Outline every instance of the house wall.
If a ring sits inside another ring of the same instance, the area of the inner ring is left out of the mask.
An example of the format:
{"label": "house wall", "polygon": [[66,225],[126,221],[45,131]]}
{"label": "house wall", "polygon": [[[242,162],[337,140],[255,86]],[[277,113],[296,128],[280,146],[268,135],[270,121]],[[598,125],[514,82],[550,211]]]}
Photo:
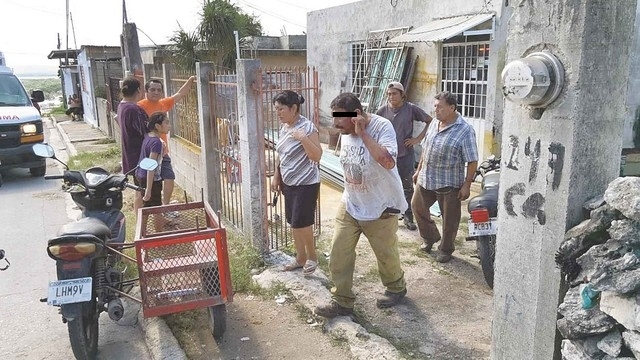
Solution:
{"label": "house wall", "polygon": [[[408,26],[418,27],[438,18],[457,16],[489,11],[496,11],[496,28],[501,24],[502,1],[493,1],[488,3],[488,8],[484,10],[485,0],[454,0],[447,2],[447,6],[442,6],[442,1],[430,0],[413,0],[399,1],[393,8],[388,0],[364,0],[358,2],[320,10],[308,13],[307,26],[307,62],[309,66],[315,66],[319,73],[320,85],[320,107],[321,121],[325,126],[331,123],[329,104],[333,98],[342,92],[351,91],[349,61],[350,47],[351,43],[364,41],[369,31]],[[434,44],[421,42],[406,44],[414,49],[412,56],[419,55],[412,81],[407,91],[408,100],[424,108],[428,113],[432,113],[433,98],[440,89],[440,44]],[[504,44],[507,36],[495,36],[491,43],[490,64],[497,64],[490,67],[488,86],[490,90],[488,94],[488,108],[490,102],[495,100],[496,81],[504,65],[503,61],[493,60],[497,56],[504,56]],[[491,151],[493,123],[501,124],[501,112],[487,116],[484,129],[490,140],[485,142],[484,157]],[[423,129],[419,126],[415,126],[416,133]],[[480,136],[487,137],[486,133]]]}
{"label": "house wall", "polygon": [[272,56],[268,55],[260,55],[255,58],[260,59],[262,67],[267,67],[271,68],[276,67],[307,67],[307,57],[303,54],[295,54],[291,55],[276,55]]}
{"label": "house wall", "polygon": [[78,55],[77,60],[80,74],[81,92],[84,115],[83,116],[84,121],[94,126],[98,126],[98,120],[95,103],[95,94],[93,85],[93,81],[91,63],[86,51],[82,50]]}
{"label": "house wall", "polygon": [[65,104],[69,96],[71,96],[76,92],[75,89],[75,83],[71,68],[67,67],[61,69],[62,73],[64,87],[63,90],[63,96],[65,100]]}

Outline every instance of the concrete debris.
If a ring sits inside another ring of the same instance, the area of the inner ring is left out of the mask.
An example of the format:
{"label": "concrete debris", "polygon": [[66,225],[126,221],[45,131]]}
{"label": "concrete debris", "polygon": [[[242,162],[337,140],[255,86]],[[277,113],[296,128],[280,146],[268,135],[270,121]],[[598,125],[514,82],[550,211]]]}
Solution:
{"label": "concrete debris", "polygon": [[[263,288],[269,288],[275,285],[283,286],[288,290],[298,303],[311,311],[317,306],[327,304],[332,300],[326,285],[330,282],[323,271],[318,268],[312,276],[302,276],[300,270],[290,271],[282,271],[283,266],[291,262],[293,258],[279,251],[267,255],[266,262],[270,265],[266,270],[252,277],[253,281]],[[318,318],[324,322],[324,330],[330,334],[333,338],[347,341],[352,354],[355,359],[400,359],[400,354],[389,341],[377,335],[368,333],[362,326],[356,323],[349,316],[341,316],[333,319]],[[314,318],[306,321],[310,327],[316,327],[321,325]],[[279,299],[286,298],[280,295]]]}
{"label": "concrete debris", "polygon": [[[616,359],[629,359],[640,358],[640,177],[624,177],[612,181],[602,198],[597,197],[586,202],[584,208],[591,211],[590,217],[568,231],[556,255],[556,261],[571,286],[557,310],[561,317],[557,322],[558,329],[564,338],[561,349],[563,358],[568,360],[593,359],[611,360]],[[580,290],[586,286],[590,288],[594,296],[588,299],[582,299]],[[584,310],[583,305],[584,300],[591,300],[593,307]]]}

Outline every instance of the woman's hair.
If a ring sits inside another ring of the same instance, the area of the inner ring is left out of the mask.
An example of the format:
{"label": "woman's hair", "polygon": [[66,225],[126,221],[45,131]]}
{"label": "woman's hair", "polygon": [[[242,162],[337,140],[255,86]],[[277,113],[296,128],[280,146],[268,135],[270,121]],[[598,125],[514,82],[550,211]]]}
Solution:
{"label": "woman's hair", "polygon": [[297,112],[300,112],[300,105],[304,103],[305,101],[304,97],[293,91],[289,90],[284,90],[280,92],[273,98],[272,102],[273,106],[277,102],[290,108],[294,105],[298,106],[297,107]]}
{"label": "woman's hair", "polygon": [[154,112],[149,118],[149,120],[147,124],[147,128],[149,132],[151,132],[155,130],[155,126],[161,124],[167,117],[166,113],[162,112]]}
{"label": "woman's hair", "polygon": [[139,90],[141,86],[140,82],[137,78],[133,77],[128,77],[123,80],[123,82],[121,88],[122,95],[125,97],[129,97],[133,95]]}
{"label": "woman's hair", "polygon": [[342,109],[347,112],[352,112],[356,110],[363,112],[362,104],[356,95],[352,93],[345,92],[340,94],[335,98],[334,98],[330,104],[330,109]]}

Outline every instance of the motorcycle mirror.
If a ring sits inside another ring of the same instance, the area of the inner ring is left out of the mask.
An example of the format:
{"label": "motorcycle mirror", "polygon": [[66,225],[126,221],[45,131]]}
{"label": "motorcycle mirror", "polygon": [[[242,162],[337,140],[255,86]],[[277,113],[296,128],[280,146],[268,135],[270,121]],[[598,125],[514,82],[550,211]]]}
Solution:
{"label": "motorcycle mirror", "polygon": [[32,148],[35,154],[36,155],[40,157],[49,158],[54,158],[55,154],[54,150],[50,145],[46,144],[39,143],[34,145],[33,144]]}
{"label": "motorcycle mirror", "polygon": [[40,157],[53,159],[59,162],[63,165],[64,165],[66,169],[69,169],[67,165],[56,157],[55,154],[53,147],[48,144],[44,143],[33,144],[32,149],[35,155]]}
{"label": "motorcycle mirror", "polygon": [[158,162],[150,158],[145,158],[140,162],[139,167],[147,171],[151,171],[155,170],[158,166]]}

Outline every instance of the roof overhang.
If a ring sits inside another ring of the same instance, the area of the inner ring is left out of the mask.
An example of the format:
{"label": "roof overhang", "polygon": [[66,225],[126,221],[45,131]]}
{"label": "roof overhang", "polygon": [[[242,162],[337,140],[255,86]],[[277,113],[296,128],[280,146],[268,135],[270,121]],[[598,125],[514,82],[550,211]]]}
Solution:
{"label": "roof overhang", "polygon": [[80,50],[70,49],[68,50],[52,50],[48,56],[46,57],[49,59],[64,59],[68,57],[69,58],[76,59],[78,54],[80,53]]}
{"label": "roof overhang", "polygon": [[[495,13],[481,13],[483,14],[468,15],[434,20],[427,24],[414,29],[406,33],[390,39],[388,42],[395,43],[427,42],[439,42],[453,37],[463,33],[485,22],[494,18]],[[493,22],[491,28],[488,32],[487,30],[473,31],[474,34],[484,33],[493,34]]]}

